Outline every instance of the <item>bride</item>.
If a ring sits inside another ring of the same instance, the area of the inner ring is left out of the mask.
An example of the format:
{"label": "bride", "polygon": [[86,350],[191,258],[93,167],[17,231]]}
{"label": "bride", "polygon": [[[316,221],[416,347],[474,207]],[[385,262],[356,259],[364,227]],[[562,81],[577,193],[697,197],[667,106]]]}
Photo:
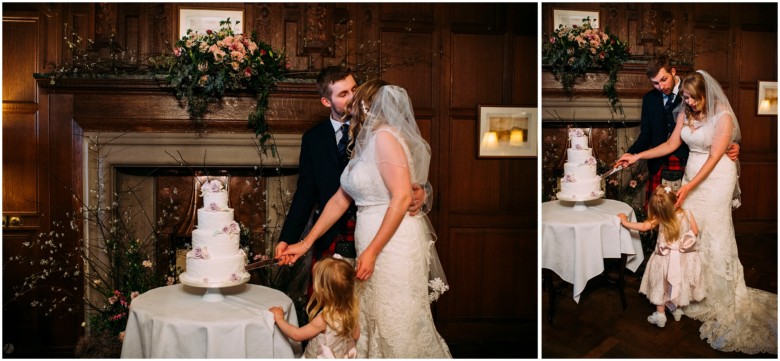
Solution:
{"label": "bride", "polygon": [[357,344],[358,358],[451,358],[449,348],[435,329],[429,303],[448,287],[442,282],[429,282],[431,269],[436,274],[440,269],[433,245],[434,235],[425,215],[410,216],[406,214],[411,198],[412,183],[426,184],[431,154],[429,146],[421,136],[412,111],[411,102],[405,90],[378,79],[367,82],[356,89],[348,110],[351,115],[350,134],[355,135],[353,156],[341,177],[341,187],[326,205],[321,216],[303,240],[289,247],[282,254],[281,264],[291,263],[307,251],[314,241],[338,219],[353,199],[358,207],[355,235],[356,248],[358,253],[356,276],[362,282],[358,287],[361,334]]}
{"label": "bride", "polygon": [[632,164],[641,159],[650,159],[667,155],[679,147],[683,141],[690,147],[690,153],[684,173],[683,185],[678,192],[678,206],[682,205],[696,215],[701,232],[699,249],[703,268],[702,273],[707,295],[703,301],[684,308],[686,316],[702,321],[699,334],[715,349],[723,351],[734,351],[752,354],[765,352],[777,354],[777,294],[746,287],[744,279],[743,268],[739,260],[732,219],[732,206],[739,207],[738,164],[724,157],[728,145],[740,139],[739,123],[719,83],[705,71],[700,70],[685,78],[681,84],[684,111],[679,110],[674,131],[667,142],[655,148],[636,154],[625,154],[617,161]]}

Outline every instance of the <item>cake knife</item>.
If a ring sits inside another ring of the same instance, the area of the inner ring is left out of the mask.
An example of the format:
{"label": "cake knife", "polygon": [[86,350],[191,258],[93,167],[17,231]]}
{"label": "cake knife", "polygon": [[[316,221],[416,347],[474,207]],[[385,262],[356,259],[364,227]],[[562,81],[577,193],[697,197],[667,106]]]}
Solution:
{"label": "cake knife", "polygon": [[623,169],[623,165],[620,165],[614,168],[610,171],[600,176],[601,179],[604,179]]}
{"label": "cake knife", "polygon": [[273,259],[263,260],[259,261],[248,264],[245,266],[245,270],[248,271],[265,267],[274,266],[272,265],[277,265],[280,260],[271,258]]}

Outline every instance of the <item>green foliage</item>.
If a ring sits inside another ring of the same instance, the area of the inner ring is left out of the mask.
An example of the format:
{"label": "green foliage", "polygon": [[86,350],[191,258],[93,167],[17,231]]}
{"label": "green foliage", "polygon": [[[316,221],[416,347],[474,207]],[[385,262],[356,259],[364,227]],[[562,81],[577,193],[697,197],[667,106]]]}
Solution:
{"label": "green foliage", "polygon": [[271,138],[265,118],[265,114],[268,107],[268,96],[275,83],[281,80],[288,71],[289,65],[284,54],[272,49],[270,45],[233,32],[230,18],[220,22],[221,29],[217,31],[207,30],[204,35],[188,30],[186,35],[176,42],[173,48],[174,60],[168,71],[167,82],[175,88],[177,99],[186,100],[189,116],[196,121],[201,121],[208,110],[208,106],[222,99],[226,91],[247,90],[255,92],[257,102],[255,111],[249,114],[248,126],[254,130],[265,152],[267,140]]}
{"label": "green foliage", "polygon": [[590,69],[601,69],[608,72],[608,79],[603,88],[603,94],[608,97],[612,112],[624,114],[615,86],[617,81],[617,74],[622,65],[628,60],[629,52],[627,44],[621,41],[615,36],[592,26],[590,18],[584,18],[581,26],[573,25],[569,27],[559,26],[543,44],[543,59],[545,64],[550,66],[552,72],[570,95],[576,81],[584,76]]}

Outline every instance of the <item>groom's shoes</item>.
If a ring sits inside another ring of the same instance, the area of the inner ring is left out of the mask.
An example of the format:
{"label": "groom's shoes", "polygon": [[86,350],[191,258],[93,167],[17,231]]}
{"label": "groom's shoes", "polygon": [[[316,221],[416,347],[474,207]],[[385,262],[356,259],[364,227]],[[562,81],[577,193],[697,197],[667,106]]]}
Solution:
{"label": "groom's shoes", "polygon": [[665,327],[665,322],[666,324],[667,319],[665,315],[657,312],[654,312],[653,314],[647,317],[648,322],[649,322],[656,325],[661,328]]}

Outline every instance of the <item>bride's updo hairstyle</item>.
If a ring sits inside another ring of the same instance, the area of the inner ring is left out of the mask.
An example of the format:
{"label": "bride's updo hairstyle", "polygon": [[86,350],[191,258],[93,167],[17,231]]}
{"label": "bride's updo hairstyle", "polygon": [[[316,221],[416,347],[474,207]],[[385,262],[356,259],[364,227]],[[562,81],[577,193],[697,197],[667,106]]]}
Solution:
{"label": "bride's updo hairstyle", "polygon": [[707,100],[706,87],[706,83],[704,77],[696,71],[682,80],[681,89],[687,93],[691,97],[697,101],[696,105],[696,109],[692,109],[685,103],[685,110],[686,118],[692,119],[693,115],[702,114],[707,117],[706,98]]}
{"label": "bride's updo hairstyle", "polygon": [[354,145],[357,133],[358,135],[366,119],[373,100],[380,88],[390,83],[380,79],[373,79],[361,84],[355,91],[352,99],[348,104],[346,108],[345,115],[351,115],[349,135],[351,140],[348,148],[350,152],[354,149]]}

